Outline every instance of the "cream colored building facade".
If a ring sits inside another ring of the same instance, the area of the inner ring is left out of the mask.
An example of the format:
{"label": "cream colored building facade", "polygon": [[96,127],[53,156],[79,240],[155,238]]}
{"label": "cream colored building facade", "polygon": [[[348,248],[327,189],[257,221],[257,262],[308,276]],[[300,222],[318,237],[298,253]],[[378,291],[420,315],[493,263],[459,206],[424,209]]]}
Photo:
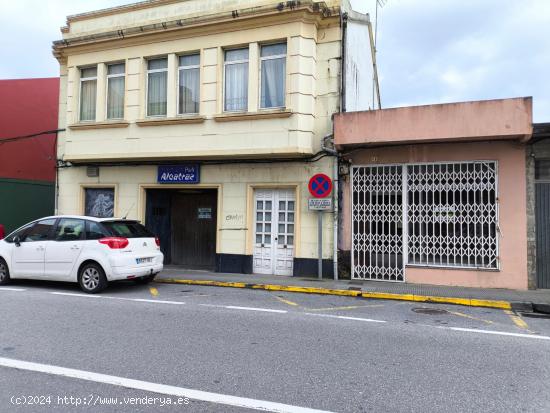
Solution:
{"label": "cream colored building facade", "polygon": [[[226,272],[263,273],[287,275],[315,275],[318,242],[316,213],[308,210],[308,179],[319,172],[333,177],[335,158],[323,150],[323,139],[332,133],[332,116],[346,103],[350,110],[380,107],[372,51],[372,33],[368,17],[352,12],[346,0],[276,2],[268,0],[154,0],[69,17],[61,41],[54,42],[54,54],[60,62],[61,77],[59,122],[58,155],[61,166],[58,173],[57,212],[61,214],[91,214],[138,219],[159,235],[168,263]],[[278,45],[278,69],[283,68],[282,94],[271,104],[266,104],[265,84],[273,85],[272,75],[281,72],[264,70],[271,45]],[[334,213],[326,213],[323,230],[326,276],[332,275],[334,252]],[[243,91],[237,110],[226,102],[234,93],[227,82],[246,71],[246,85],[241,82],[238,90]],[[192,93],[180,84],[192,78],[197,83]],[[354,43],[342,42],[349,24]],[[181,73],[188,68],[198,75],[198,80]],[[231,73],[228,66],[235,61],[242,66]],[[342,90],[348,88],[354,91],[347,100]],[[183,109],[189,100],[194,105],[190,111]],[[159,99],[155,88],[160,84],[163,90]],[[238,49],[236,61],[229,52]],[[342,81],[342,70],[350,80]],[[117,96],[114,77],[121,92]]]}

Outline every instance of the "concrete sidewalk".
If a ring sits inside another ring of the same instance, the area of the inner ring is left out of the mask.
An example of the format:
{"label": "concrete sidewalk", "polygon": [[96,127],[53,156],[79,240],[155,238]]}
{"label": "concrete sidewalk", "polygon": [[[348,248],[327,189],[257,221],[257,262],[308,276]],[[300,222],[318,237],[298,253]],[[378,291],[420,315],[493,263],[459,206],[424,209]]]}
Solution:
{"label": "concrete sidewalk", "polygon": [[210,286],[254,289],[263,290],[348,296],[381,299],[389,299],[409,301],[434,302],[472,306],[533,311],[550,312],[550,290],[534,290],[524,291],[501,289],[486,289],[388,282],[344,280],[336,281],[328,279],[324,279],[263,275],[218,273],[183,269],[178,267],[167,266],[156,278],[157,282]]}

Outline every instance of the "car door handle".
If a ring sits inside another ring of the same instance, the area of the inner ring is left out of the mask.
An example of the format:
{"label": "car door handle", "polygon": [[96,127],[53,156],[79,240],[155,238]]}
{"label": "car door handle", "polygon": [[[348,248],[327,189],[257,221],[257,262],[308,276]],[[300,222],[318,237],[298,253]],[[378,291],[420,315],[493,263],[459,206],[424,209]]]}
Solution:
{"label": "car door handle", "polygon": [[43,251],[44,249],[44,247],[40,246],[35,249],[38,251]]}
{"label": "car door handle", "polygon": [[80,248],[81,247],[74,245],[76,246],[73,246],[69,249],[74,250],[79,250]]}

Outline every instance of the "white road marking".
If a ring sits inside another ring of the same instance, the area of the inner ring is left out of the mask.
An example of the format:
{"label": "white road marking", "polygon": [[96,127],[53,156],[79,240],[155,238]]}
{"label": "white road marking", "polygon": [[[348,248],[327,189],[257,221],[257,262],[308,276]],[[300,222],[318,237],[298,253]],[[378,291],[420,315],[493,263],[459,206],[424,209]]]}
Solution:
{"label": "white road marking", "polygon": [[[460,327],[438,326],[423,324],[415,324],[421,326],[463,332],[516,337],[544,340],[550,340],[550,336],[545,336],[533,334],[526,334],[498,331],[464,328]],[[180,305],[186,304],[184,302],[156,300],[152,299],[138,299],[90,294],[69,293],[59,292],[50,292],[50,294],[68,296],[92,298],[99,298],[123,300],[127,301],[142,302],[165,304]],[[222,308],[239,310],[287,314],[288,310],[282,310],[263,308],[234,306],[226,305],[204,304],[199,304],[199,306]],[[379,323],[386,323],[388,321],[365,318],[336,315],[326,314],[292,312],[309,316],[323,317],[357,321]],[[17,291],[26,291],[26,289],[4,287],[0,287],[0,290]]]}
{"label": "white road marking", "polygon": [[[128,300],[139,302],[157,303],[166,304],[181,305],[185,304],[184,302],[172,301],[161,300],[147,299],[130,299]],[[112,297],[115,298],[117,297]]]}
{"label": "white road marking", "polygon": [[79,297],[92,298],[103,298],[103,296],[94,294],[83,294],[73,293],[55,292],[51,292],[49,293],[54,295],[71,296]]}
{"label": "white road marking", "polygon": [[22,370],[37,372],[53,375],[74,378],[93,382],[113,385],[133,389],[202,401],[212,403],[264,411],[278,412],[283,413],[330,413],[325,411],[279,403],[203,391],[149,382],[104,374],[25,361],[5,358],[0,358],[0,366]]}
{"label": "white road marking", "polygon": [[367,322],[382,323],[386,323],[386,321],[373,319],[355,317],[345,316],[332,315],[328,314],[308,313],[303,313],[306,315],[320,317],[332,318],[359,321]]}
{"label": "white road marking", "polygon": [[[456,327],[436,326],[436,328],[445,329],[456,331],[468,332],[486,334],[497,335],[518,337],[535,339],[550,340],[550,336],[545,336],[530,334],[513,333],[509,332],[498,331],[484,330]],[[429,327],[434,327],[433,325]]]}
{"label": "white road marking", "polygon": [[286,313],[289,311],[285,310],[278,310],[274,309],[258,308],[251,307],[231,306],[225,306],[227,307],[225,308],[238,310],[253,311],[267,312],[274,313]]}
{"label": "white road marking", "polygon": [[185,304],[184,302],[174,301],[147,299],[130,298],[124,297],[107,296],[91,294],[66,293],[61,292],[52,292],[49,294],[68,296],[82,297],[89,298],[98,298],[118,300],[138,302],[156,303],[163,304],[181,305]]}
{"label": "white road marking", "polygon": [[250,311],[256,311],[274,313],[280,313],[284,314],[289,312],[286,310],[281,310],[262,308],[249,307],[235,306],[224,305],[206,304],[198,304],[201,306],[219,308]]}

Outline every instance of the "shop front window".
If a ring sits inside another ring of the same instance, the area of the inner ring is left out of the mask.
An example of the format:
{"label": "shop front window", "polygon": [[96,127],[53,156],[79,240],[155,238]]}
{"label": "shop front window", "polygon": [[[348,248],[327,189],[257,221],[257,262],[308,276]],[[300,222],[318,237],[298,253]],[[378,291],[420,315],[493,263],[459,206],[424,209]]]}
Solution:
{"label": "shop front window", "polygon": [[413,164],[358,166],[352,167],[352,278],[394,281],[404,281],[404,265],[457,268],[498,269],[498,228],[497,163],[489,161]]}
{"label": "shop front window", "polygon": [[427,164],[411,165],[407,166],[407,178],[408,264],[478,268],[497,268],[497,183],[496,162],[471,162],[464,163]]}

